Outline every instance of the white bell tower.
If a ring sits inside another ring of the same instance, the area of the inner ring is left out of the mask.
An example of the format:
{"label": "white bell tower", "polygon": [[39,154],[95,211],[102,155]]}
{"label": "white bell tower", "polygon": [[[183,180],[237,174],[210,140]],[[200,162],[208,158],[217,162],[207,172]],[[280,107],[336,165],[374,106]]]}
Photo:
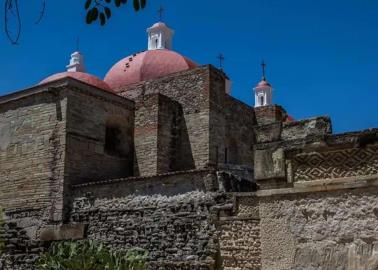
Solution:
{"label": "white bell tower", "polygon": [[148,37],[148,50],[166,49],[171,50],[172,48],[172,39],[174,32],[173,30],[169,28],[166,24],[162,22],[157,22],[159,23],[156,23],[151,27],[147,29]]}
{"label": "white bell tower", "polygon": [[164,23],[162,21],[162,14],[164,10],[161,6],[158,11],[160,15],[160,22],[156,23],[151,27],[147,29],[148,37],[148,50],[166,49],[171,50],[172,50],[172,40],[174,33],[175,32]]}
{"label": "white bell tower", "polygon": [[268,106],[273,104],[272,101],[272,95],[273,89],[272,87],[266,79],[265,74],[265,69],[266,65],[263,61],[261,65],[262,67],[263,75],[261,80],[258,84],[254,89],[255,99],[255,107]]}
{"label": "white bell tower", "polygon": [[78,51],[75,51],[75,52],[71,54],[71,57],[69,65],[66,66],[68,72],[85,72],[84,59],[83,55]]}

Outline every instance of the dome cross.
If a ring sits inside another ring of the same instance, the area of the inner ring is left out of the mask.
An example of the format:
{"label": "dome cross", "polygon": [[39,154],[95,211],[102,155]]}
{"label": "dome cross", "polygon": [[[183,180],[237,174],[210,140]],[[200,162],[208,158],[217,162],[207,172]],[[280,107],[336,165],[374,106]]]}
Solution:
{"label": "dome cross", "polygon": [[161,22],[162,21],[164,12],[165,10],[163,6],[159,6],[161,7],[158,9],[159,18]]}
{"label": "dome cross", "polygon": [[265,82],[266,78],[265,74],[266,64],[264,60],[263,60],[261,64],[262,70],[262,80],[264,80]]}
{"label": "dome cross", "polygon": [[221,53],[220,53],[217,58],[219,61],[219,66],[220,70],[223,70],[223,65],[225,58],[223,54]]}

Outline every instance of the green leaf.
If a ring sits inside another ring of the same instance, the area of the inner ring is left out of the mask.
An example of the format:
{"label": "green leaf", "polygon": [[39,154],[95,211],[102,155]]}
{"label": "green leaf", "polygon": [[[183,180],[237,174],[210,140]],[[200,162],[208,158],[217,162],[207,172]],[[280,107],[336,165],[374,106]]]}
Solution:
{"label": "green leaf", "polygon": [[92,0],[87,0],[85,4],[85,9],[88,9],[90,6],[92,2]]}
{"label": "green leaf", "polygon": [[106,21],[106,18],[104,13],[102,11],[99,15],[100,20],[100,24],[101,26],[105,25]]}
{"label": "green leaf", "polygon": [[134,9],[135,11],[139,11],[140,7],[140,5],[139,0],[134,0],[133,3]]}
{"label": "green leaf", "polygon": [[99,8],[95,7],[91,9],[93,10],[92,11],[91,15],[92,21],[94,21],[98,19],[99,11],[98,13],[98,9]]}
{"label": "green leaf", "polygon": [[107,19],[109,19],[111,16],[111,12],[110,8],[106,7],[104,9]]}
{"label": "green leaf", "polygon": [[142,10],[143,9],[144,9],[146,5],[146,2],[148,1],[144,0],[140,0]]}

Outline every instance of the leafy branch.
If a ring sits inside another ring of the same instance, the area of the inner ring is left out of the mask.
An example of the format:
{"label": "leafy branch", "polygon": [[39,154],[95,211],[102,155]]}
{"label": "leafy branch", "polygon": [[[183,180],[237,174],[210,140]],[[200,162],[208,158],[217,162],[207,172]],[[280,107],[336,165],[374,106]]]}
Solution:
{"label": "leafy branch", "polygon": [[[117,8],[127,4],[128,0],[86,0],[85,5],[85,9],[87,10],[86,21],[87,24],[90,24],[96,21],[99,21],[101,26],[105,25],[107,21],[111,18],[112,14],[111,9],[109,6],[113,3]],[[147,0],[133,0],[133,6],[135,11],[137,12],[142,9],[144,9],[147,3]]]}

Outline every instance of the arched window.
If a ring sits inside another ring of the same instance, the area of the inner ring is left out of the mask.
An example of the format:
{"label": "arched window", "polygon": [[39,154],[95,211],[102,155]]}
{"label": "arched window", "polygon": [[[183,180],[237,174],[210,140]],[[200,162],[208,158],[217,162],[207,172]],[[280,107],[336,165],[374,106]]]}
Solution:
{"label": "arched window", "polygon": [[109,155],[121,157],[126,157],[129,153],[129,140],[130,140],[126,123],[125,123],[124,119],[116,117],[110,117],[106,123],[105,128],[104,148],[104,152]]}
{"label": "arched window", "polygon": [[121,155],[121,137],[122,133],[120,128],[116,126],[107,126],[105,132],[105,144],[104,149],[107,154],[112,155]]}
{"label": "arched window", "polygon": [[260,105],[263,106],[264,104],[264,96],[262,95],[260,96],[259,97]]}

